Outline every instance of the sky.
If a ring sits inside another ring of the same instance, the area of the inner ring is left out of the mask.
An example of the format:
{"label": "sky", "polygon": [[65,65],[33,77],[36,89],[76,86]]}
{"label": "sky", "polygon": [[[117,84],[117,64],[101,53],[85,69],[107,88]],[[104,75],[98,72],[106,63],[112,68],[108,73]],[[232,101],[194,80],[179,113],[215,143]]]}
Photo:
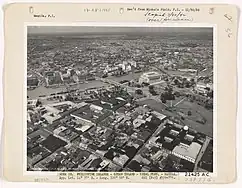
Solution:
{"label": "sky", "polygon": [[28,33],[31,34],[41,34],[66,33],[77,33],[81,34],[83,33],[87,34],[89,33],[91,34],[96,33],[94,34],[103,33],[120,33],[118,34],[125,33],[148,33],[169,32],[174,32],[191,33],[189,32],[196,33],[212,33],[212,28],[202,27],[201,28],[197,27],[115,27],[85,26],[28,26]]}

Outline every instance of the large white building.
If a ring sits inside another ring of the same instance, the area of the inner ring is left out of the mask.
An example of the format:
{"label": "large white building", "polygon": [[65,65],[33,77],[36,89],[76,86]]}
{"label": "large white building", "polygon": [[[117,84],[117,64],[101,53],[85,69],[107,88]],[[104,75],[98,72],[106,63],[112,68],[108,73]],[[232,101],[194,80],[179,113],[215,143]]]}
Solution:
{"label": "large white building", "polygon": [[140,84],[145,83],[151,84],[152,85],[157,84],[161,82],[161,74],[157,72],[146,72],[148,73],[144,73],[140,76],[139,81]]}
{"label": "large white building", "polygon": [[181,143],[173,149],[172,154],[180,158],[184,159],[193,163],[195,163],[197,157],[200,150],[202,146],[196,142],[193,142],[189,145],[187,145],[183,143]]}

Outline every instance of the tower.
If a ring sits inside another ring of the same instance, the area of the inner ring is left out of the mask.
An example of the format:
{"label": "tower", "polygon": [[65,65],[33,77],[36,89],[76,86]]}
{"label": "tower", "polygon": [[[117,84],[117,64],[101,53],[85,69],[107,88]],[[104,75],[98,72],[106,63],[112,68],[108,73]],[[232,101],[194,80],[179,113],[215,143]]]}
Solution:
{"label": "tower", "polygon": [[183,131],[187,132],[189,128],[186,124],[183,128]]}

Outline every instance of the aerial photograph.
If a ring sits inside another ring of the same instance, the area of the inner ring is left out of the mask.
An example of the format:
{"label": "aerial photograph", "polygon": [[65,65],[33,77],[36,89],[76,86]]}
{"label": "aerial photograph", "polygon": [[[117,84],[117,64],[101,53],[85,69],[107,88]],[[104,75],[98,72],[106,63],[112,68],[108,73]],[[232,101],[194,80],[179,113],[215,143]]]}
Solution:
{"label": "aerial photograph", "polygon": [[26,163],[25,170],[30,171],[73,171],[80,172],[84,171],[101,172],[214,172],[213,135],[214,130],[213,117],[213,95],[214,91],[213,80],[213,27],[146,27],[70,26],[27,26],[27,78],[26,137]]}

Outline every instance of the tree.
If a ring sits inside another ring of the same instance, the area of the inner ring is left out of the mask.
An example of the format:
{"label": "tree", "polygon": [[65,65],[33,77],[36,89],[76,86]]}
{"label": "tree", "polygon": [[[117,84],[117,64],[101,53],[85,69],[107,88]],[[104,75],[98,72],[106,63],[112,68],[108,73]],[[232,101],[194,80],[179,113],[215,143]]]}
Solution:
{"label": "tree", "polygon": [[207,93],[207,96],[211,98],[213,98],[213,91],[211,91]]}
{"label": "tree", "polygon": [[212,102],[208,102],[206,103],[205,104],[205,108],[208,109],[213,109],[213,103]]}
{"label": "tree", "polygon": [[141,95],[143,94],[143,91],[141,89],[137,89],[135,92],[136,94]]}
{"label": "tree", "polygon": [[187,80],[188,79],[184,77],[183,80],[183,82],[186,82]]}
{"label": "tree", "polygon": [[186,82],[185,85],[186,88],[189,88],[190,87],[190,83],[188,82]]}
{"label": "tree", "polygon": [[149,88],[149,90],[154,90],[154,86],[152,85],[150,85]]}
{"label": "tree", "polygon": [[42,104],[42,102],[38,100],[37,101],[36,106],[41,106]]}
{"label": "tree", "polygon": [[141,88],[141,85],[139,84],[136,85],[137,88]]}
{"label": "tree", "polygon": [[176,92],[173,94],[177,97],[180,97],[182,95],[178,92]]}
{"label": "tree", "polygon": [[171,92],[165,91],[167,92],[162,93],[160,97],[161,100],[175,100],[175,95]]}
{"label": "tree", "polygon": [[73,99],[69,94],[67,95],[65,100],[68,101],[72,101]]}
{"label": "tree", "polygon": [[188,116],[191,116],[192,114],[192,112],[190,111],[188,111]]}
{"label": "tree", "polygon": [[153,95],[157,95],[156,91],[153,89],[156,88],[152,85],[150,85],[149,88],[149,92]]}
{"label": "tree", "polygon": [[156,91],[155,90],[151,90],[150,92],[153,96],[158,95]]}
{"label": "tree", "polygon": [[178,79],[175,79],[174,81],[175,85],[178,85],[179,83]]}
{"label": "tree", "polygon": [[173,88],[172,87],[168,87],[168,93],[170,96],[173,92]]}

